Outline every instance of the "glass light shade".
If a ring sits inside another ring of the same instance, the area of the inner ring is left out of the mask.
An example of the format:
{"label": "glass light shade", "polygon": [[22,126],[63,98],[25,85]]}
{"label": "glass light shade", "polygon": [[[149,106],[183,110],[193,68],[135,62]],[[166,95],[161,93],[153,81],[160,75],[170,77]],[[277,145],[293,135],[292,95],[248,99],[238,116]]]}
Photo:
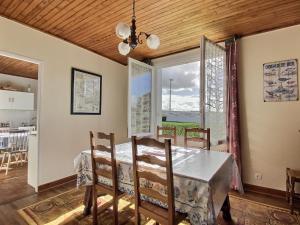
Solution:
{"label": "glass light shade", "polygon": [[147,39],[147,46],[151,49],[156,49],[158,48],[160,44],[160,40],[158,36],[153,34],[151,34]]}
{"label": "glass light shade", "polygon": [[116,34],[119,38],[124,39],[128,38],[130,35],[130,27],[126,24],[122,22],[121,22],[117,24],[116,29]]}
{"label": "glass light shade", "polygon": [[128,43],[121,42],[120,44],[119,42],[118,49],[119,53],[122,55],[126,56],[130,51],[130,47]]}

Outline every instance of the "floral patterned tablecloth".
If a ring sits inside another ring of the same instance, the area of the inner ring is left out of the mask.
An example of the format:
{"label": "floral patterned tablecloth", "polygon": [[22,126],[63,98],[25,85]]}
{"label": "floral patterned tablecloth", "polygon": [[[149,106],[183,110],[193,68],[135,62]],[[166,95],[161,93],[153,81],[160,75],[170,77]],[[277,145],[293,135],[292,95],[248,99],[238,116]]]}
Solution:
{"label": "floral patterned tablecloth", "polygon": [[[187,213],[191,224],[196,225],[215,224],[216,218],[227,195],[230,190],[231,181],[232,177],[232,173],[237,171],[236,164],[231,154],[219,152],[212,152],[204,150],[194,149],[187,149],[180,147],[172,146],[172,155],[174,178],[175,206],[177,211]],[[118,178],[120,190],[129,194],[133,194],[134,189],[133,178],[132,155],[131,143],[116,145],[116,155],[118,166]],[[87,186],[92,184],[91,157],[90,150],[84,150],[74,159],[74,164],[77,175],[77,186]],[[162,159],[161,150],[157,150],[153,148],[143,147],[138,149],[139,152],[152,154]],[[141,185],[153,188],[163,194],[167,191],[158,184],[143,182],[142,180]],[[147,169],[154,171],[160,176],[165,177],[165,173],[156,166],[145,165]],[[98,177],[99,182],[111,185],[111,181],[103,177]],[[146,199],[157,204],[162,204],[152,199]],[[97,152],[97,154],[104,156],[107,153]]]}

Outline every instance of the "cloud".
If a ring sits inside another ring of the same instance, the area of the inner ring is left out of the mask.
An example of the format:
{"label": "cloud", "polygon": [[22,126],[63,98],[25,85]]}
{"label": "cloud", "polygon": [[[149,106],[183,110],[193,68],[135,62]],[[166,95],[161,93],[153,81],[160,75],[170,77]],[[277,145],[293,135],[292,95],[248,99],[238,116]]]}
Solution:
{"label": "cloud", "polygon": [[[199,111],[199,100],[200,102],[199,96],[193,95],[188,96],[172,95],[172,100],[171,105],[172,111]],[[169,110],[169,95],[167,94],[163,94],[162,97],[162,110]]]}
{"label": "cloud", "polygon": [[199,88],[200,66],[200,62],[195,62],[191,63],[180,65],[164,68],[162,70],[162,88],[169,88],[170,84],[170,79],[173,79],[172,84],[172,90],[187,88],[193,89],[198,88]]}
{"label": "cloud", "polygon": [[[173,89],[172,87],[172,96],[176,95],[183,96],[190,96],[199,95],[199,93],[200,89],[198,88],[185,88]],[[168,95],[169,97],[170,92],[169,88],[165,88],[161,90],[163,95]]]}

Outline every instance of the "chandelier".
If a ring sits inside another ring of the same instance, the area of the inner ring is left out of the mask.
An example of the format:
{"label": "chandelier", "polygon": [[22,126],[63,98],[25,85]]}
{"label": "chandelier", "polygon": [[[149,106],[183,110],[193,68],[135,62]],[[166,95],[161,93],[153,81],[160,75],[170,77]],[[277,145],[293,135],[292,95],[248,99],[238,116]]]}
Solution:
{"label": "chandelier", "polygon": [[117,24],[116,29],[116,35],[123,40],[120,44],[119,42],[118,49],[119,53],[123,55],[127,55],[130,51],[130,49],[134,49],[136,48],[138,44],[142,44],[143,43],[142,38],[142,36],[145,36],[146,41],[147,45],[150,49],[156,49],[160,46],[160,41],[158,36],[153,34],[149,34],[145,32],[140,32],[137,36],[136,31],[136,26],[135,5],[135,0],[133,0],[133,14],[131,24],[132,22],[131,26],[130,26],[125,23],[121,22]]}

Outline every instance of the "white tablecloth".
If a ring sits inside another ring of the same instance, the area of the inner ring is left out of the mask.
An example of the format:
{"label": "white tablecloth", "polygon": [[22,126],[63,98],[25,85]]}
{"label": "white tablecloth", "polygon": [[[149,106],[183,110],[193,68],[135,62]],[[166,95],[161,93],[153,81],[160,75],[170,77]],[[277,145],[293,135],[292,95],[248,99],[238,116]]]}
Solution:
{"label": "white tablecloth", "polygon": [[[216,218],[220,211],[224,201],[231,187],[232,173],[238,171],[237,166],[231,154],[222,152],[218,152],[195,149],[189,149],[173,146],[172,153],[174,180],[175,200],[176,211],[187,213],[192,224],[194,225],[215,224]],[[134,190],[133,183],[132,152],[131,143],[116,145],[116,156],[118,164],[118,173],[119,189],[132,195]],[[77,174],[77,186],[92,185],[91,159],[90,150],[85,150],[78,155],[74,161],[75,167]],[[145,153],[153,154],[159,157],[161,156],[161,150],[157,150],[153,148],[144,147],[137,150]],[[155,189],[163,194],[165,191],[157,184],[150,187]],[[110,184],[111,181],[99,176],[99,182]],[[157,168],[148,168],[153,169],[161,176],[165,174]],[[99,155],[104,155],[107,153],[98,152]]]}

